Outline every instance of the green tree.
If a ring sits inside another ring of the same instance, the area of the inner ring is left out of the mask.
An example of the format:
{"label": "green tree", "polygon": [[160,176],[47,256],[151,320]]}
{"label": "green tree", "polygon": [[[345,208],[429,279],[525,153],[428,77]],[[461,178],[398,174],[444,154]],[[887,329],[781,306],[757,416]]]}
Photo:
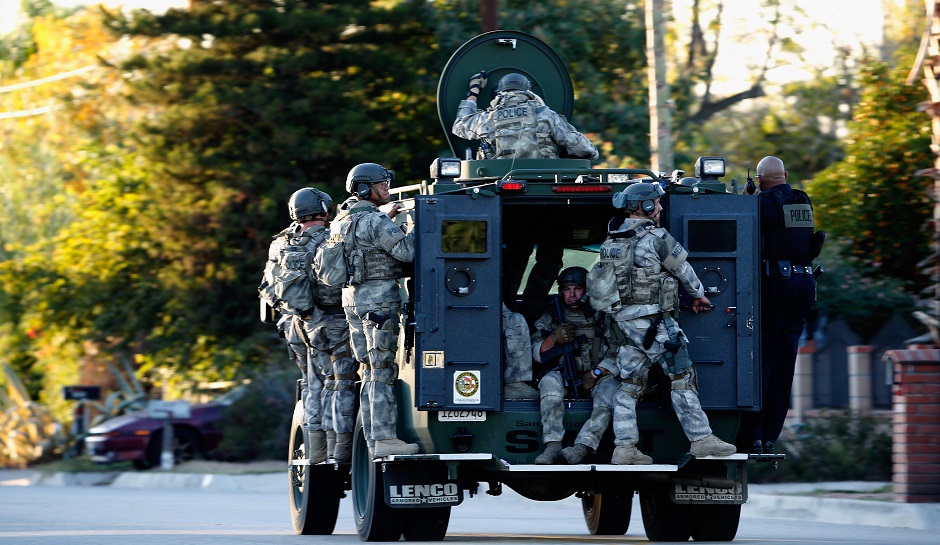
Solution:
{"label": "green tree", "polygon": [[[357,162],[378,161],[408,177],[424,173],[442,145],[433,100],[436,77],[420,62],[436,48],[427,23],[427,3],[415,0],[381,3],[358,0],[339,2],[237,0],[223,3],[197,0],[186,10],[171,10],[160,16],[136,11],[132,18],[115,15],[108,22],[118,34],[151,39],[154,47],[116,64],[131,74],[132,100],[160,113],[143,119],[136,129],[146,175],[145,196],[149,203],[140,213],[152,275],[159,287],[158,303],[150,329],[126,331],[147,338],[145,358],[158,365],[193,373],[265,362],[271,327],[257,322],[257,287],[271,236],[287,223],[286,199],[295,189],[315,185],[342,200],[346,172]],[[268,358],[283,359],[283,352],[277,350]]]}
{"label": "green tree", "polygon": [[928,235],[920,228],[931,213],[932,204],[926,194],[924,178],[914,176],[914,172],[932,165],[930,129],[916,108],[922,97],[921,90],[904,83],[910,61],[892,69],[883,61],[873,61],[865,66],[860,77],[862,94],[849,127],[844,159],[819,173],[806,183],[807,190],[813,198],[818,228],[825,229],[830,236],[850,241],[846,251],[869,267],[873,278],[895,278],[907,281],[911,287],[924,283],[914,265],[927,253]]}

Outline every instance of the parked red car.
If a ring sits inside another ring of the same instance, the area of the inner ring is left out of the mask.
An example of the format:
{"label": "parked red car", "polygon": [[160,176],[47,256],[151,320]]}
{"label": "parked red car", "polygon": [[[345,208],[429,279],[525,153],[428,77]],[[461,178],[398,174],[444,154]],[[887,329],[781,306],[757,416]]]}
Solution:
{"label": "parked red car", "polygon": [[[136,411],[109,419],[91,428],[84,441],[87,452],[93,462],[104,464],[130,460],[138,470],[160,466],[163,443],[163,419],[149,417],[147,411]],[[194,459],[198,455],[211,458],[223,437],[222,422],[225,409],[240,395],[242,389],[236,388],[209,403],[191,406],[190,418],[173,420],[174,438],[174,464]]]}

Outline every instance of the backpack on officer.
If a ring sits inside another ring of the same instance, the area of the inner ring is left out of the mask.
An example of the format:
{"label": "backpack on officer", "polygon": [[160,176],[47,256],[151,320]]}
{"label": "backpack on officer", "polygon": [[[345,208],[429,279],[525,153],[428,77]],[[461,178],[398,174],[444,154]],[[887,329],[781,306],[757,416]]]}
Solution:
{"label": "backpack on officer", "polygon": [[276,235],[269,249],[268,258],[258,290],[261,301],[261,320],[266,323],[276,323],[278,313],[304,317],[309,315],[316,303],[316,277],[313,269],[314,255],[318,246],[323,243],[325,230],[319,229],[312,232],[303,225],[318,216],[328,217],[333,202],[327,194],[312,188],[304,188],[294,193],[288,203],[291,217],[294,221],[289,227]]}

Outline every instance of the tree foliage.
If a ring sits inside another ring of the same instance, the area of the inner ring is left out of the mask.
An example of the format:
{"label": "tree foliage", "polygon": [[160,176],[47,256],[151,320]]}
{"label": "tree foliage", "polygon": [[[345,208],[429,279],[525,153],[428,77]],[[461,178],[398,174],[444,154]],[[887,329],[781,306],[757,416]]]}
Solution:
{"label": "tree foliage", "polygon": [[910,62],[892,70],[884,61],[873,61],[863,68],[860,78],[862,93],[845,141],[845,158],[819,173],[805,184],[814,201],[818,228],[824,229],[831,236],[852,241],[846,251],[869,267],[874,277],[893,277],[913,283],[922,283],[915,266],[927,253],[929,238],[921,228],[931,213],[932,203],[926,194],[927,182],[913,173],[932,165],[930,128],[916,108],[922,97],[922,90],[904,84]]}

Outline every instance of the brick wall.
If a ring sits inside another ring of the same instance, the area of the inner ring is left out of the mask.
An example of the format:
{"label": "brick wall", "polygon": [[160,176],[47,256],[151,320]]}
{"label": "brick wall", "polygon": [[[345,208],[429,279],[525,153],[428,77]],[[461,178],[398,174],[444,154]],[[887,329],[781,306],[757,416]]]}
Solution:
{"label": "brick wall", "polygon": [[893,350],[886,352],[884,357],[892,363],[894,371],[893,412],[893,490],[896,501],[908,503],[940,502],[940,349],[928,349]]}

